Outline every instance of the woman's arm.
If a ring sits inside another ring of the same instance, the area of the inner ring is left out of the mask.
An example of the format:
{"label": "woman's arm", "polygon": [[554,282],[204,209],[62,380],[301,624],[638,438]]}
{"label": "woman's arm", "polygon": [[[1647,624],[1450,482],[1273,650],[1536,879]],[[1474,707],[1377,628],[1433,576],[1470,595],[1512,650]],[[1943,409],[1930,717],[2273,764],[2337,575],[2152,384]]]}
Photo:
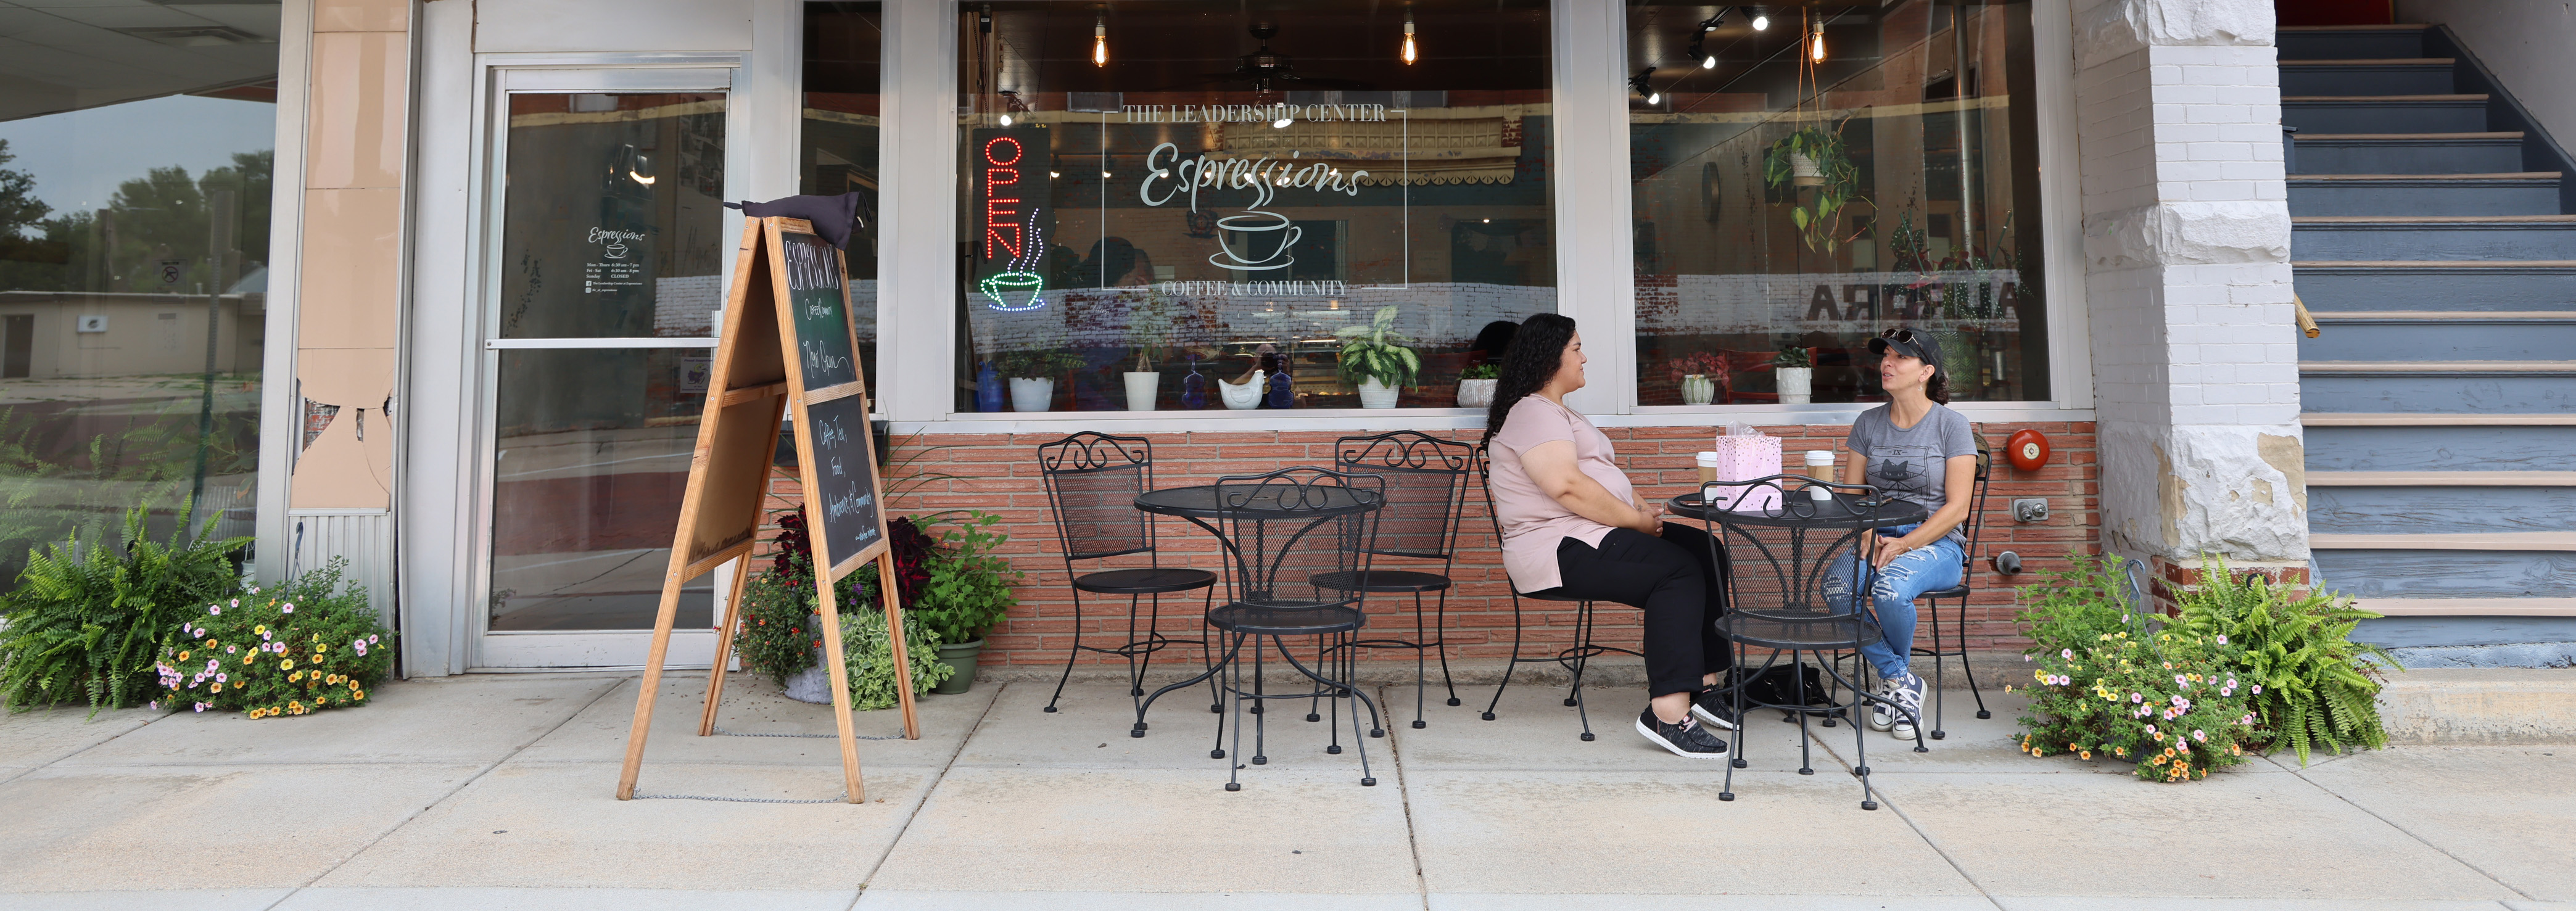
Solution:
{"label": "woman's arm", "polygon": [[1574,442],[1568,440],[1556,440],[1539,444],[1521,453],[1522,467],[1540,491],[1576,514],[1601,524],[1659,535],[1661,528],[1660,513],[1639,509],[1619,499],[1580,470]]}
{"label": "woman's arm", "polygon": [[1901,537],[1892,538],[1869,536],[1863,539],[1871,544],[1873,566],[1883,566],[1904,553],[1934,543],[1964,521],[1970,509],[1969,495],[1973,492],[1976,455],[1949,456],[1945,461],[1944,504],[1911,532]]}

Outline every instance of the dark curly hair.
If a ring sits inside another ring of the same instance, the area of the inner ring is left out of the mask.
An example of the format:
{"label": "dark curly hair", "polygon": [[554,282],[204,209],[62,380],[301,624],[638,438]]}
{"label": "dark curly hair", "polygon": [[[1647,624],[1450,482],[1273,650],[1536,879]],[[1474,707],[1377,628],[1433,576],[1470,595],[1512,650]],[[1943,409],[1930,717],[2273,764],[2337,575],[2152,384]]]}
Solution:
{"label": "dark curly hair", "polygon": [[1947,374],[1945,369],[1936,364],[1934,375],[1926,382],[1925,391],[1927,398],[1936,403],[1946,405],[1952,400],[1947,387]]}
{"label": "dark curly hair", "polygon": [[1561,362],[1562,353],[1575,334],[1576,322],[1571,318],[1556,314],[1537,314],[1520,324],[1501,359],[1499,380],[1488,415],[1484,441],[1489,442],[1502,428],[1511,410],[1519,401],[1543,388],[1554,376]]}

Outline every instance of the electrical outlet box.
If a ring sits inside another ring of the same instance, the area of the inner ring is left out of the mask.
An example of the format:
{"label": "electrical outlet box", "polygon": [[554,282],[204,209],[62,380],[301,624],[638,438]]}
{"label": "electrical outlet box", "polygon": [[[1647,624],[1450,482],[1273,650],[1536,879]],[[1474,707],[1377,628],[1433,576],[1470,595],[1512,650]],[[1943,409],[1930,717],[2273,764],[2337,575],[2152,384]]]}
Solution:
{"label": "electrical outlet box", "polygon": [[2049,514],[2048,501],[2044,498],[2016,498],[2011,501],[2012,514],[2016,521],[2027,523],[2045,521]]}

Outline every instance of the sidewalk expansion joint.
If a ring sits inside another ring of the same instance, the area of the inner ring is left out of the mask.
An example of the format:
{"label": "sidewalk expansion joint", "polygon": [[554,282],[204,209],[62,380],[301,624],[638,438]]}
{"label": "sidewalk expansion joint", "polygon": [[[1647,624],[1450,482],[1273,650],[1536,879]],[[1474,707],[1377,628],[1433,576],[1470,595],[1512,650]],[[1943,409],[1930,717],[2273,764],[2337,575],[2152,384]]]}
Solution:
{"label": "sidewalk expansion joint", "polygon": [[[1416,824],[1410,803],[1410,788],[1406,778],[1401,748],[1398,736],[1392,736],[1392,730],[1387,743],[1390,760],[1395,770],[1394,781],[1405,820],[1408,845],[1412,858],[1417,885],[1423,904],[1424,911],[1430,911],[1429,895]],[[1387,704],[1387,686],[1378,686],[1380,705]]]}
{"label": "sidewalk expansion joint", "polygon": [[1012,682],[1003,681],[982,710],[959,738],[956,747],[921,790],[920,796],[907,813],[883,851],[870,865],[857,884],[856,892],[847,911],[854,911],[876,874],[902,841],[912,822],[916,820],[956,762],[996,706],[1000,705]]}
{"label": "sidewalk expansion joint", "polygon": [[514,747],[508,753],[488,764],[437,798],[408,813],[364,844],[357,847],[329,867],[289,890],[263,911],[271,911],[373,847],[429,810],[449,800],[525,750],[556,732],[603,699],[622,688],[624,678],[610,680],[588,700],[566,712],[558,722]]}
{"label": "sidewalk expansion joint", "polygon": [[[1988,902],[2000,911],[2004,911],[2004,906],[1985,885],[1976,878],[1936,837],[1904,811],[1900,802],[1893,800],[1890,792],[1873,786],[1876,798],[1884,809],[1894,813],[1932,850]],[[1852,761],[1842,756],[1824,736],[1809,732],[1808,739],[1821,748],[1838,764],[1842,765],[1846,773],[1858,778]],[[1862,723],[1855,719],[1853,724],[1858,727]]]}
{"label": "sidewalk expansion joint", "polygon": [[16,774],[0,779],[0,785],[4,785],[17,779],[51,767],[88,751],[104,745],[176,714],[172,711],[161,713],[139,725],[110,737],[55,758],[41,765],[21,770]]}
{"label": "sidewalk expansion joint", "polygon": [[2348,798],[2323,784],[2308,777],[2305,768],[2295,768],[2273,756],[2265,756],[2265,761],[2271,762],[2301,781],[2375,819],[2433,851],[2473,871],[2526,900],[2536,900],[2534,896],[2491,872],[2447,849],[2435,844],[2401,823]]}

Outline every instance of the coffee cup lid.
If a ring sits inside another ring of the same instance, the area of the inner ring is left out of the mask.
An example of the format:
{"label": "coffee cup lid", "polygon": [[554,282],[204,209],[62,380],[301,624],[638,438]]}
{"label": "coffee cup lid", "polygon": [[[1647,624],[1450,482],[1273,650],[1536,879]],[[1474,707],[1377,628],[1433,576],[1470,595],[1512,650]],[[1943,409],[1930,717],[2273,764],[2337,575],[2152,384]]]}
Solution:
{"label": "coffee cup lid", "polygon": [[1696,454],[1696,461],[1715,463],[1720,457],[1718,452],[1712,451],[1701,451]]}
{"label": "coffee cup lid", "polygon": [[1809,464],[1829,464],[1836,459],[1832,450],[1810,450],[1805,452],[1804,457]]}

